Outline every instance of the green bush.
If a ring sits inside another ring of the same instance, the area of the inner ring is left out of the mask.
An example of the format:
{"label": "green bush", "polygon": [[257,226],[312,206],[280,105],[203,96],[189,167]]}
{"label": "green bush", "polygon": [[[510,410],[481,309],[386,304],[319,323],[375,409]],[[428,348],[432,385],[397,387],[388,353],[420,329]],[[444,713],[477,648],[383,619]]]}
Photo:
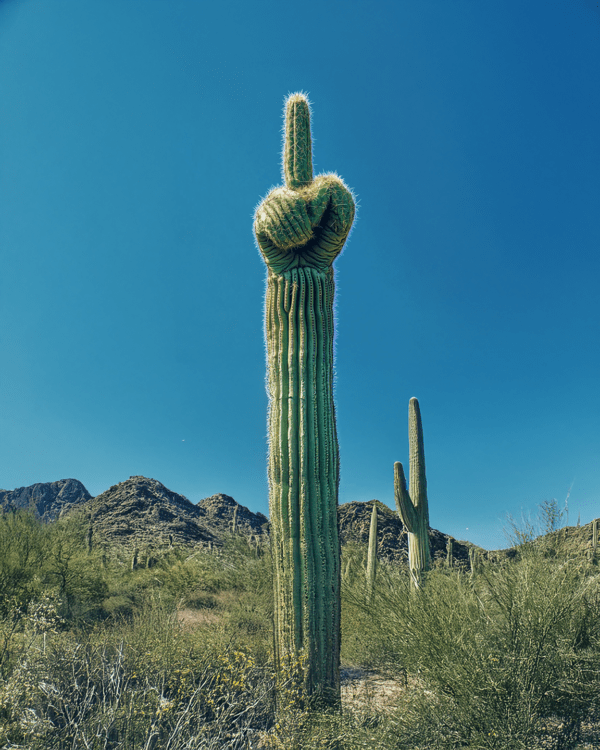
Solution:
{"label": "green bush", "polygon": [[0,617],[6,617],[13,608],[26,608],[28,603],[41,591],[39,576],[40,567],[45,558],[45,537],[43,525],[29,512],[21,511],[0,513],[0,590],[3,594],[0,598]]}
{"label": "green bush", "polygon": [[596,671],[600,642],[600,589],[598,577],[590,575],[588,565],[546,557],[543,551],[530,546],[518,559],[504,564],[482,563],[476,578],[444,569],[430,571],[422,591],[412,592],[407,574],[389,567],[381,570],[373,600],[369,605],[360,586],[345,587],[346,606],[366,617],[371,637],[367,659],[399,679],[414,679],[400,722],[407,741],[424,743],[429,747],[453,747],[458,740],[479,748],[527,748],[552,716],[559,720],[565,734],[575,733],[582,717],[600,696],[600,683]]}

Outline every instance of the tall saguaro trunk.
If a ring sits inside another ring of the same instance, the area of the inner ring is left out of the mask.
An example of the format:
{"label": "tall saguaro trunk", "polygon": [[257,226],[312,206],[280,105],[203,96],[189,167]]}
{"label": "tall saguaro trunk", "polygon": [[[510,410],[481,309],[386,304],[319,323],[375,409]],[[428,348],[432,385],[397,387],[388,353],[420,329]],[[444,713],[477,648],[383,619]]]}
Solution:
{"label": "tall saguaro trunk", "polygon": [[270,506],[275,572],[275,636],[276,660],[281,665],[287,657],[302,651],[305,661],[305,680],[307,688],[320,686],[336,695],[339,690],[339,641],[340,637],[339,570],[339,548],[337,514],[339,459],[333,399],[333,306],[334,288],[331,270],[324,272],[309,268],[299,268],[268,278],[267,311],[270,407],[269,418],[270,449],[269,460]]}
{"label": "tall saguaro trunk", "polygon": [[352,195],[338,176],[325,174],[313,179],[309,105],[304,95],[294,94],[286,101],[286,129],[283,158],[286,186],[272,190],[256,211],[254,226],[258,244],[268,268],[265,323],[268,363],[269,425],[269,460],[268,469],[275,590],[275,661],[279,670],[300,661],[303,665],[303,695],[314,696],[335,704],[340,698],[339,660],[340,638],[340,552],[337,515],[339,460],[333,396],[334,286],[332,262],[342,249],[355,215]]}

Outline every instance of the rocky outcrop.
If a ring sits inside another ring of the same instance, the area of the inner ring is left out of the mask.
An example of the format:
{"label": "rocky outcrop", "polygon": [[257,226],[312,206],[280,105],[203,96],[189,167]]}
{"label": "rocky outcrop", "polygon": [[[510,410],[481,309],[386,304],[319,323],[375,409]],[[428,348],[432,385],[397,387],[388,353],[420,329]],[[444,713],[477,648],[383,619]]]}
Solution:
{"label": "rocky outcrop", "polygon": [[140,476],[132,476],[127,480],[113,486],[86,504],[84,510],[91,522],[94,539],[98,542],[111,545],[116,544],[120,546],[157,549],[177,545],[219,543],[219,539],[201,522],[205,513],[184,496],[173,492],[156,480]]}
{"label": "rocky outcrop", "polygon": [[192,546],[221,546],[231,530],[234,512],[237,507],[237,527],[240,534],[257,535],[264,533],[262,527],[268,522],[264,515],[254,513],[227,495],[219,494],[203,499],[196,506],[187,498],[168,489],[158,481],[141,476],[133,476],[128,480],[111,487],[88,503],[83,509],[91,521],[93,537],[97,543],[157,550],[179,545]]}
{"label": "rocky outcrop", "polygon": [[45,522],[55,521],[63,513],[73,509],[90,500],[92,497],[83,484],[77,480],[70,478],[47,483],[39,483],[26,487],[21,487],[11,491],[5,490],[0,490],[0,508],[4,511],[13,510],[25,510],[32,511],[36,517]]}
{"label": "rocky outcrop", "polygon": [[198,506],[203,513],[203,520],[206,526],[218,537],[222,537],[232,530],[234,513],[237,507],[236,527],[239,533],[249,536],[253,535],[260,536],[267,533],[269,522],[267,517],[261,513],[254,513],[244,506],[240,505],[230,496],[220,493],[199,501]]}

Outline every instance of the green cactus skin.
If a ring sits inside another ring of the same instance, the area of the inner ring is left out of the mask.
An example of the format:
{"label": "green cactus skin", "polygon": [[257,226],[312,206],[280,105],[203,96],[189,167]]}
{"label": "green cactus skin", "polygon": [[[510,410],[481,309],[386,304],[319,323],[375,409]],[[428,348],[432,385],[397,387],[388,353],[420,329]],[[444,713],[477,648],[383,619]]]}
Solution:
{"label": "green cactus skin", "polygon": [[269,497],[275,589],[275,662],[279,670],[303,659],[303,694],[330,703],[340,703],[339,655],[340,641],[340,551],[337,516],[339,457],[333,397],[334,283],[332,263],[341,251],[351,227],[355,210],[353,196],[338,176],[324,175],[313,178],[309,103],[303,94],[293,94],[287,99],[283,159],[285,186],[272,190],[256,210],[254,228],[258,245],[268,269],[265,313],[269,406],[268,426],[269,438]]}
{"label": "green cactus skin", "polygon": [[374,502],[370,526],[368,551],[367,564],[367,587],[369,599],[372,594],[375,585],[377,566],[377,528],[378,524],[377,509],[377,503]]}
{"label": "green cactus skin", "polygon": [[409,566],[414,588],[420,588],[422,584],[422,573],[429,570],[431,566],[431,558],[429,538],[429,518],[423,435],[419,404],[417,398],[411,398],[409,404],[409,445],[410,491],[407,491],[406,481],[402,464],[398,461],[394,465],[394,481],[395,499],[398,513],[408,533]]}

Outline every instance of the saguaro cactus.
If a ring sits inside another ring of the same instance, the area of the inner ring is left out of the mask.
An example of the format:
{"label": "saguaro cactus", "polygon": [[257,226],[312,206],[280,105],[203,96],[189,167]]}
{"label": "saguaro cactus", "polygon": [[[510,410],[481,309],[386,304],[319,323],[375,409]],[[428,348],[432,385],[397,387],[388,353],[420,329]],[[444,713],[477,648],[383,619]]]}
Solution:
{"label": "saguaro cactus", "polygon": [[333,397],[334,283],[332,263],[344,246],[356,211],[352,195],[341,179],[332,174],[313,177],[309,103],[303,94],[293,94],[287,99],[283,156],[284,186],[272,190],[256,210],[254,227],[258,245],[268,269],[265,315],[268,368],[269,417],[269,459],[268,468],[275,588],[275,661],[280,668],[302,658],[304,694],[333,702],[339,701],[340,589],[340,553],[337,516],[339,461]]}
{"label": "saguaro cactus", "polygon": [[88,554],[91,554],[93,547],[93,518],[91,514],[89,517],[88,527],[86,535],[86,542],[87,550]]}
{"label": "saguaro cactus", "polygon": [[447,550],[447,554],[446,561],[447,567],[452,568],[454,563],[453,548],[453,538],[448,536],[446,548]]}
{"label": "saguaro cactus", "polygon": [[409,447],[410,493],[407,489],[403,465],[399,462],[394,463],[394,485],[396,506],[400,517],[408,532],[409,565],[414,587],[419,588],[421,584],[422,572],[429,570],[431,566],[429,535],[429,518],[422,423],[417,398],[411,398],[409,404]]}
{"label": "saguaro cactus", "polygon": [[373,508],[370,525],[369,540],[367,562],[367,590],[368,596],[370,599],[375,585],[377,565],[377,504],[375,500]]}

